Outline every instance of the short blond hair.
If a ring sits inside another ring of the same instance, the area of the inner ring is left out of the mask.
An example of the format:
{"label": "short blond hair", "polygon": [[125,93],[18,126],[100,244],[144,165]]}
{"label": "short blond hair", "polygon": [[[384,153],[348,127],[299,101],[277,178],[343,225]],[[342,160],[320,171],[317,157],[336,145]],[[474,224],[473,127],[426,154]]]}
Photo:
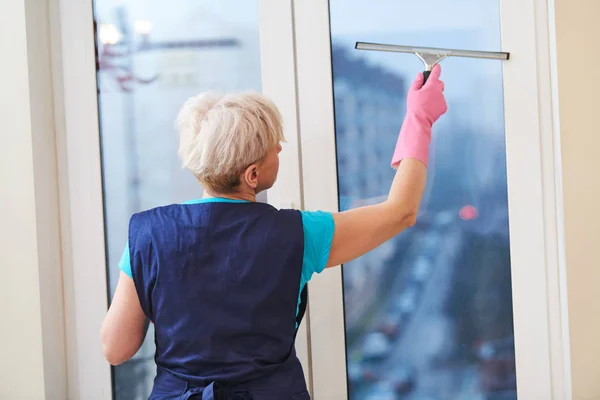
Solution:
{"label": "short blond hair", "polygon": [[179,153],[183,167],[188,168],[206,188],[217,193],[233,193],[240,184],[239,177],[245,168],[264,159],[268,152],[285,140],[281,115],[272,101],[258,93],[246,93],[222,95],[212,92],[206,92],[188,99],[183,105],[175,122],[180,134]]}

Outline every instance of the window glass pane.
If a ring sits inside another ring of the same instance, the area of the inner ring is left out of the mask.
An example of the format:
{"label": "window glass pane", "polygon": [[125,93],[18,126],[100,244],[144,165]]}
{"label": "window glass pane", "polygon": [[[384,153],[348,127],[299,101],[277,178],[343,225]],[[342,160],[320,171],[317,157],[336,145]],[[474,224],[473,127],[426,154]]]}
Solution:
{"label": "window glass pane", "polygon": [[[189,97],[207,90],[230,91],[261,90],[261,80],[257,1],[209,0],[166,1],[150,0],[94,0],[97,40],[98,92],[101,137],[108,272],[111,297],[119,276],[119,261],[127,239],[128,220],[132,213],[156,206],[202,197],[202,189],[189,172],[181,169],[177,155],[178,138],[173,123],[181,105]],[[123,400],[148,399],[155,372],[154,357],[154,337],[151,326],[145,344],[133,359],[114,369],[115,398]]]}
{"label": "window glass pane", "polygon": [[[516,387],[512,314],[501,63],[497,61],[449,58],[442,63],[449,111],[434,128],[428,183],[417,225],[369,254],[344,266],[343,273],[349,390],[351,399],[516,399]],[[423,65],[415,55],[354,50],[355,41],[493,51],[500,51],[500,21],[498,0],[432,0],[426,3],[403,1],[330,0],[330,7],[338,177],[340,208],[346,209],[381,200],[387,193],[394,174],[389,164],[404,113],[407,88]]]}

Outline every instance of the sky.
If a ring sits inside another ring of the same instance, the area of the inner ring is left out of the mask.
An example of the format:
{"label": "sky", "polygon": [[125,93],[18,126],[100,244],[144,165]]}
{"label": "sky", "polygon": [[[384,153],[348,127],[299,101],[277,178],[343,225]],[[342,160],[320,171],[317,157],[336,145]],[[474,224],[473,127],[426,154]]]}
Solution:
{"label": "sky", "polygon": [[[345,37],[348,42],[386,40],[391,43],[424,46],[496,51],[502,50],[500,40],[500,13],[499,0],[430,0],[423,2],[412,0],[330,0],[331,33],[335,37]],[[169,2],[162,0],[94,0],[99,23],[112,18],[111,11],[115,6],[122,5],[129,8],[132,20],[150,21],[152,28],[152,37],[156,40],[172,40],[189,38],[190,33],[189,26],[176,29],[183,17],[197,19],[198,24],[193,33],[197,37],[211,37],[227,31],[228,27],[257,29],[259,0],[173,0]],[[393,67],[396,57],[391,58],[375,53],[369,53],[362,56]]]}
{"label": "sky", "polygon": [[453,29],[478,28],[482,26],[488,26],[492,29],[499,29],[499,0],[429,0],[425,2],[414,0],[330,0],[330,6],[332,18],[332,28],[336,34],[359,33],[377,33],[395,31],[411,31],[409,32],[440,30],[445,31]]}
{"label": "sky", "polygon": [[[382,42],[393,44],[493,51],[501,51],[499,4],[498,0],[429,0],[425,2],[402,0],[375,0],[371,1],[349,0],[330,0],[331,33],[334,38],[342,38],[352,45],[355,41]],[[408,63],[412,67],[421,65],[417,57],[377,52],[365,52],[361,56],[385,65],[394,70],[400,64]]]}

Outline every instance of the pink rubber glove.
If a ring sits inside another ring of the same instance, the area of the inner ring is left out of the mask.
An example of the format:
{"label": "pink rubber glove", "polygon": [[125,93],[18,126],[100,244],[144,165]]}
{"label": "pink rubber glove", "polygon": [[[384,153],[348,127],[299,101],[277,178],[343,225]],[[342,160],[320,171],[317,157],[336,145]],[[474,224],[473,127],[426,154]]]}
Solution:
{"label": "pink rubber glove", "polygon": [[431,133],[433,124],[447,111],[447,105],[443,93],[445,84],[439,80],[441,69],[439,65],[435,65],[427,82],[423,85],[423,74],[420,73],[410,87],[407,97],[407,111],[396,145],[391,164],[392,168],[397,168],[402,159],[411,158],[419,160],[427,166],[429,153],[429,145],[431,141]]}

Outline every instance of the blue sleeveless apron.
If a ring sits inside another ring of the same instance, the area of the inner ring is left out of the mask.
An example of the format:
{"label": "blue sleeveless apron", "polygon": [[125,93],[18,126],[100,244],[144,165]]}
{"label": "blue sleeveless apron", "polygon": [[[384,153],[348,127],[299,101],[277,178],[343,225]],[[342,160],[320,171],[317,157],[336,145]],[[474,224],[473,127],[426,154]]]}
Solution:
{"label": "blue sleeveless apron", "polygon": [[129,240],[132,275],[142,309],[148,318],[154,322],[155,333],[157,373],[150,399],[257,400],[309,399],[302,368],[294,349],[296,330],[306,309],[306,289],[302,291],[300,309],[296,317],[304,247],[301,213],[295,210],[277,210],[270,205],[259,203],[200,203],[161,207],[135,214],[130,221]]}

